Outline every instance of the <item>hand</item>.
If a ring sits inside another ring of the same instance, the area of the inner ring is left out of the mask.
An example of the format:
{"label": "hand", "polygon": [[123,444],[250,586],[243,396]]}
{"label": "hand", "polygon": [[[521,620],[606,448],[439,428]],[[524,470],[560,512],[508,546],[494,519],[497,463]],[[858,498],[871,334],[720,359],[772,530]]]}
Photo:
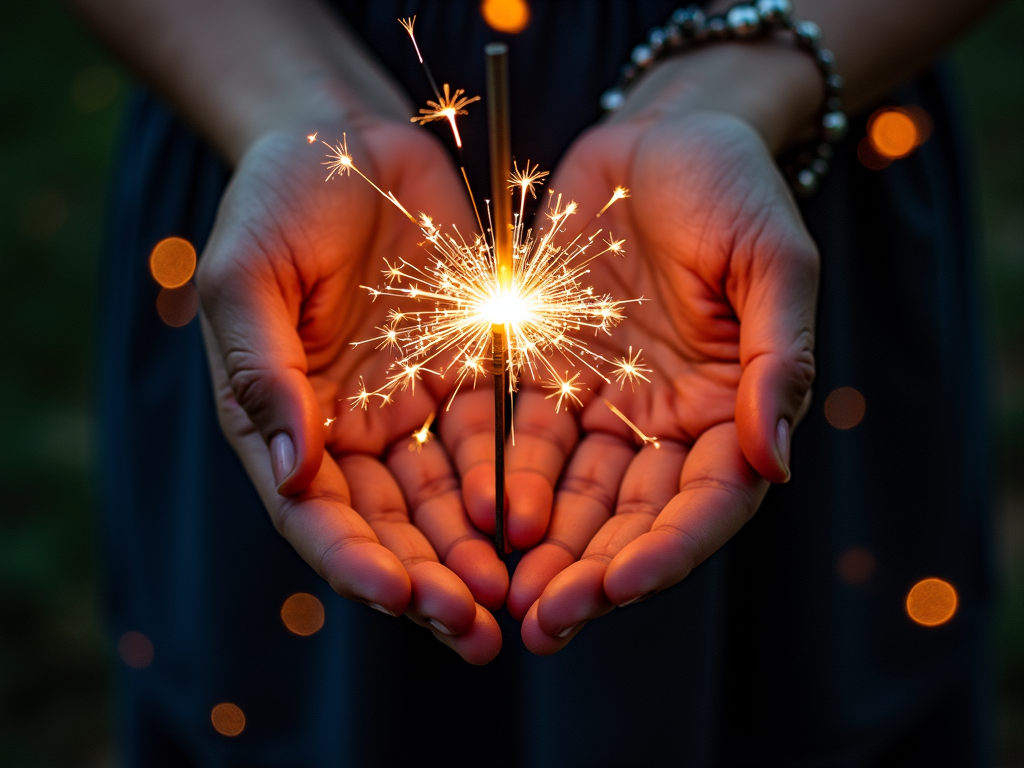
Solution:
{"label": "hand", "polygon": [[[632,121],[592,129],[570,150],[552,186],[579,203],[584,216],[599,209],[614,184],[629,186],[631,198],[611,208],[598,222],[626,242],[627,256],[596,261],[592,275],[596,290],[619,297],[648,297],[613,333],[605,355],[623,357],[632,346],[653,370],[634,392],[590,375],[590,393],[578,415],[553,418],[548,404],[527,389],[517,409],[519,438],[509,457],[510,473],[528,471],[553,489],[562,467],[554,458],[567,460],[544,541],[524,556],[513,578],[508,605],[514,616],[524,616],[523,639],[535,653],[551,653],[564,646],[587,621],[673,585],[722,545],[755,513],[771,482],[788,482],[790,434],[807,406],[814,373],[814,321],[818,268],[817,251],[763,140],[747,124],[731,116],[701,112],[649,121]],[[637,436],[604,405],[606,397],[646,434],[657,436],[661,448],[647,443],[636,453]],[[521,440],[523,424],[546,424],[544,450]]]}
{"label": "hand", "polygon": [[[498,653],[501,641],[498,625],[485,607],[498,608],[504,600],[509,576],[488,542],[471,524],[462,506],[456,479],[440,444],[429,441],[418,455],[406,450],[412,434],[438,405],[443,394],[428,381],[417,383],[417,397],[402,392],[388,407],[351,410],[348,398],[356,393],[361,373],[370,387],[385,370],[372,346],[352,347],[350,343],[376,335],[391,304],[372,303],[360,285],[378,285],[384,256],[422,254],[420,230],[363,180],[354,176],[324,182],[323,145],[308,146],[302,131],[265,135],[245,153],[223,200],[198,273],[204,334],[221,426],[259,492],[277,529],[338,593],[394,615],[405,613],[472,663],[486,663]],[[473,227],[463,189],[438,143],[423,131],[384,120],[367,118],[347,126],[349,149],[359,167],[412,211],[429,210],[437,221]]]}

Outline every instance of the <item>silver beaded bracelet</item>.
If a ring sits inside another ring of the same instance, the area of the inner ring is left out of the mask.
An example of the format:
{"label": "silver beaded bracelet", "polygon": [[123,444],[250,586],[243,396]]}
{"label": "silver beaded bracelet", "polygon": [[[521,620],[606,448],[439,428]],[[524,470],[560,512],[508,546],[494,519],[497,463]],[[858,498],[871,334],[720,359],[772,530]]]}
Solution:
{"label": "silver beaded bracelet", "polygon": [[784,169],[795,193],[803,198],[817,191],[820,178],[827,173],[833,154],[833,145],[845,136],[849,124],[842,108],[841,93],[845,82],[835,71],[835,55],[820,45],[820,28],[812,21],[792,21],[790,0],[757,0],[757,3],[739,3],[721,15],[706,16],[700,7],[693,5],[675,10],[664,25],[652,29],[647,36],[647,41],[636,46],[631,53],[631,61],[623,66],[617,83],[602,94],[600,104],[605,111],[614,111],[624,104],[627,90],[637,78],[653,64],[671,55],[717,40],[753,40],[783,31],[791,32],[794,43],[813,57],[824,79],[826,94],[816,140],[807,148],[796,153]]}

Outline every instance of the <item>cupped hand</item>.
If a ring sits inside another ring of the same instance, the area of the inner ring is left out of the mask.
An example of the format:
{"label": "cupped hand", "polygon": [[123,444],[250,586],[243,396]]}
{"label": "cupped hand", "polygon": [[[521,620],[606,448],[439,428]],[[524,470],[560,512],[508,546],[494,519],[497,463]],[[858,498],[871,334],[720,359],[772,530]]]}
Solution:
{"label": "cupped hand", "polygon": [[[626,185],[632,193],[585,229],[601,227],[626,241],[626,257],[604,256],[592,265],[593,287],[617,298],[646,298],[608,338],[600,334],[590,342],[610,360],[641,352],[650,382],[608,382],[585,370],[581,409],[556,415],[535,385],[526,385],[516,405],[516,445],[508,450],[510,537],[521,546],[543,537],[522,559],[513,577],[508,608],[522,623],[525,645],[541,655],[559,650],[588,621],[674,585],[722,545],[755,513],[771,482],[788,482],[790,436],[808,404],[814,372],[813,349],[818,257],[793,200],[761,137],[745,123],[729,115],[701,112],[599,126],[579,139],[564,160],[551,187],[579,203],[582,220],[596,214],[616,185]],[[652,442],[643,440],[607,406],[616,406]]]}
{"label": "cupped hand", "polygon": [[[385,257],[422,258],[422,233],[393,205],[356,174],[325,182],[324,147],[298,132],[266,135],[246,152],[226,192],[198,272],[204,334],[221,425],[265,503],[276,528],[338,593],[393,615],[406,614],[472,663],[485,663],[496,655],[502,642],[496,622],[485,607],[498,608],[504,600],[509,576],[486,539],[473,527],[464,510],[457,480],[441,445],[428,441],[417,454],[407,450],[413,433],[437,407],[444,393],[429,381],[418,382],[416,396],[402,392],[385,408],[350,409],[362,375],[370,389],[381,382],[388,361],[370,345],[354,347],[352,343],[377,335],[391,304],[371,302],[361,285],[378,285]],[[366,119],[348,132],[348,148],[357,166],[411,211],[428,211],[436,221],[473,227],[464,191],[438,143],[427,134],[393,122]]]}

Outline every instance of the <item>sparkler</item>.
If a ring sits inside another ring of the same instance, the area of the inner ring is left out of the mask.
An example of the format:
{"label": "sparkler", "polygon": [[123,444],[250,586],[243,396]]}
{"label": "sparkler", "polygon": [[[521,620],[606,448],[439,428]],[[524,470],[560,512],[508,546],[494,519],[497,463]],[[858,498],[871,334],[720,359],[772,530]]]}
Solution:
{"label": "sparkler", "polygon": [[[600,230],[588,236],[581,234],[562,244],[557,241],[578,206],[549,191],[546,227],[529,228],[524,221],[526,194],[534,196],[548,174],[527,162],[522,170],[511,162],[507,74],[507,46],[495,42],[486,47],[491,163],[490,239],[483,227],[468,238],[453,225],[446,232],[425,213],[415,218],[391,192],[385,192],[358,168],[345,138],[328,147],[328,178],[356,173],[421,229],[430,258],[424,265],[398,255],[394,263],[385,260],[382,286],[363,286],[374,300],[384,297],[418,302],[416,309],[391,309],[375,337],[356,342],[394,351],[395,357],[380,387],[369,390],[360,376],[358,393],[349,398],[352,408],[391,403],[395,391],[412,389],[424,374],[455,377],[449,406],[464,383],[490,371],[495,383],[495,545],[500,557],[504,555],[504,459],[507,403],[523,375],[545,382],[557,414],[564,407],[581,406],[582,370],[560,375],[551,358],[556,353],[573,368],[587,369],[611,384],[601,365],[609,366],[620,386],[649,378],[638,353],[612,361],[590,347],[580,333],[608,334],[624,318],[624,307],[643,298],[618,300],[585,284],[591,262],[603,254],[622,255],[623,240],[599,239]],[[438,99],[414,121],[422,123],[448,118],[459,148],[461,144],[455,120],[475,98],[464,99],[462,89],[440,96],[414,39],[414,17],[400,21],[409,35]],[[419,450],[431,437],[432,414],[414,434],[409,450]],[[598,215],[629,193],[618,186]],[[658,445],[608,404],[644,441]],[[514,193],[520,196],[517,216],[512,213]],[[478,210],[467,181],[474,210]]]}

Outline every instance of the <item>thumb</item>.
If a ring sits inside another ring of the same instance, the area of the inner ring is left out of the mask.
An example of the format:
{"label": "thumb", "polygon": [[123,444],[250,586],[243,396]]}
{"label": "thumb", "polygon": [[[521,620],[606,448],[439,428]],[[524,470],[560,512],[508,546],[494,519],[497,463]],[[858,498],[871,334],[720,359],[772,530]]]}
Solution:
{"label": "thumb", "polygon": [[[324,429],[319,401],[307,375],[307,356],[297,329],[303,296],[301,284],[289,263],[270,265],[262,254],[244,263],[229,253],[239,253],[239,248],[227,249],[224,237],[212,240],[197,272],[207,349],[220,391],[217,402],[222,428],[236,451],[251,450],[251,441],[242,448],[242,437],[255,426],[271,453],[271,464],[278,493],[287,497],[305,489],[320,470],[324,452]],[[238,407],[247,418],[239,418]]]}
{"label": "thumb", "polygon": [[733,302],[740,320],[740,356],[742,372],[737,394],[735,418],[740,446],[747,460],[761,476],[773,483],[789,482],[790,443],[793,429],[803,414],[815,373],[814,350],[814,328],[818,274],[818,254],[810,238],[804,233],[803,243],[781,249],[767,258],[755,253],[743,279],[743,300]]}

